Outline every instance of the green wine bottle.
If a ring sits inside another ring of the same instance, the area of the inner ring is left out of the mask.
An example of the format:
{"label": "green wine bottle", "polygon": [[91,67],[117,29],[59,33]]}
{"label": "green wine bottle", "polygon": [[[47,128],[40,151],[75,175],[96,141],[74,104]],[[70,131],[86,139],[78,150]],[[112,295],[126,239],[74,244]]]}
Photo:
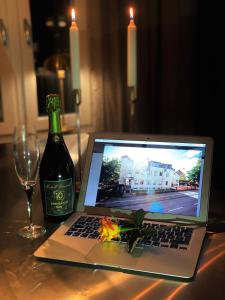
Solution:
{"label": "green wine bottle", "polygon": [[61,131],[60,116],[61,104],[59,96],[56,94],[49,94],[46,98],[46,109],[49,115],[49,131],[46,146],[41,160],[39,176],[43,207],[44,217],[57,221],[62,221],[69,217],[70,214],[74,211],[75,193],[75,172],[74,165],[66,145]]}

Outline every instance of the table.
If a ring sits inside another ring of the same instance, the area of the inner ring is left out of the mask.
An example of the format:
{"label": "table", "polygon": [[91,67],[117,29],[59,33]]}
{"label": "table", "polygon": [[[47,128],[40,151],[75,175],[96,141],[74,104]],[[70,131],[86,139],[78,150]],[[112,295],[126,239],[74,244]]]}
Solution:
{"label": "table", "polygon": [[[173,280],[134,275],[120,272],[83,268],[67,263],[46,262],[36,259],[33,255],[34,250],[60,225],[56,223],[49,223],[43,220],[41,201],[39,190],[37,190],[34,202],[34,223],[44,224],[47,229],[47,235],[37,240],[31,241],[22,238],[17,235],[17,229],[25,224],[27,220],[25,194],[21,189],[15,174],[12,156],[12,144],[0,144],[0,172],[1,178],[0,201],[1,205],[0,214],[0,300],[41,300],[70,300],[77,299],[82,300],[97,299],[102,300],[121,299],[125,300],[130,299],[136,300],[141,299],[191,300],[195,299],[224,299],[225,295],[225,229],[223,224],[209,228],[209,230],[216,230],[218,233],[210,234],[206,240],[200,260],[197,274],[195,280],[189,283],[178,282]],[[213,190],[210,202],[210,215],[225,220],[225,210],[223,193]]]}

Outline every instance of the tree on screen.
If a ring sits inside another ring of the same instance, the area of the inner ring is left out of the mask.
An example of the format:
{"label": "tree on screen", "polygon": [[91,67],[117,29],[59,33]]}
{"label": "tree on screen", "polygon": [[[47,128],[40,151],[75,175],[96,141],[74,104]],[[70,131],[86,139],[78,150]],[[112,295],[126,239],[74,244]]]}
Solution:
{"label": "tree on screen", "polygon": [[100,179],[100,182],[106,184],[106,185],[114,183],[118,181],[119,179],[121,164],[119,160],[118,159],[114,159],[108,160],[110,159],[104,159],[103,162]]}
{"label": "tree on screen", "polygon": [[196,183],[198,184],[200,179],[200,175],[201,163],[201,159],[199,159],[196,164],[191,170],[187,172],[187,176],[188,180],[192,183]]}

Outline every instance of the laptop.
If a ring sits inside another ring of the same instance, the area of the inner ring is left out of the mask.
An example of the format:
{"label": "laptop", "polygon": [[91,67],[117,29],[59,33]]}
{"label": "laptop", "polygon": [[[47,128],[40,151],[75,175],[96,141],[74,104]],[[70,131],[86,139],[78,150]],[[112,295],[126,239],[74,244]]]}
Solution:
{"label": "laptop", "polygon": [[[74,263],[93,268],[100,268],[159,277],[163,276],[186,280],[194,278],[201,250],[206,232],[210,188],[213,147],[213,140],[209,137],[157,135],[114,133],[94,133],[89,136],[81,188],[75,212],[34,252],[34,257]],[[138,244],[132,253],[128,253],[126,240],[101,242],[98,233],[99,220],[104,216],[116,218],[122,222],[130,219],[133,213],[142,208],[145,212],[144,226],[154,226],[154,234]]]}

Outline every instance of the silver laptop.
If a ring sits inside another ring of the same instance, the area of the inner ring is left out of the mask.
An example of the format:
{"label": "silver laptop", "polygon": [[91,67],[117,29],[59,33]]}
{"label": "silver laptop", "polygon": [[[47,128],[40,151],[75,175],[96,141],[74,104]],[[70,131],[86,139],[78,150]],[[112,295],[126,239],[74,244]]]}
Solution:
{"label": "silver laptop", "polygon": [[[208,212],[213,145],[212,139],[208,137],[149,135],[138,134],[100,133],[90,135],[87,148],[85,165],[82,184],[77,205],[76,212],[55,231],[34,253],[35,257],[83,264],[95,268],[103,268],[148,275],[169,276],[184,279],[190,279],[194,277],[202,245],[205,237]],[[146,213],[144,222],[144,226],[150,226],[154,229],[153,234],[147,237],[139,243],[131,255],[127,250],[126,236],[119,241],[100,242],[98,232],[99,220],[102,216],[117,217],[122,223],[130,219],[133,212],[142,208]]]}

